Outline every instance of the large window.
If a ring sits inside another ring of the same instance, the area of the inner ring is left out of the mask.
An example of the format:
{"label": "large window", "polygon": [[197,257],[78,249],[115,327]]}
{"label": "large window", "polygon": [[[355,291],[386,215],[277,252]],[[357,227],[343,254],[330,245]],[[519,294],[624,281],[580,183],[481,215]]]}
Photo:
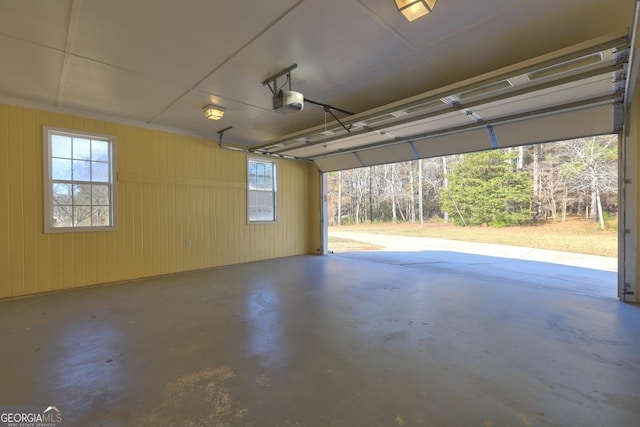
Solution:
{"label": "large window", "polygon": [[44,226],[45,232],[104,230],[115,229],[115,215],[114,202],[115,198],[114,171],[114,137],[83,133],[47,127],[43,128],[44,149],[44,181],[45,209]]}
{"label": "large window", "polygon": [[259,222],[277,222],[277,161],[262,158],[250,157],[248,159],[248,220],[250,223]]}

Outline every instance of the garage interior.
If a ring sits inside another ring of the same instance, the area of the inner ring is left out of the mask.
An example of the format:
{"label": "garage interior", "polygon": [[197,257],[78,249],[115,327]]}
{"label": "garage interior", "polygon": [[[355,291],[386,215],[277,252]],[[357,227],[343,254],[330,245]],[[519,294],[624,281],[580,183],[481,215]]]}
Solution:
{"label": "garage interior", "polygon": [[[635,425],[640,417],[640,311],[637,305],[638,173],[638,1],[550,0],[504,1],[438,0],[432,12],[409,23],[390,0],[272,0],[264,2],[160,1],[0,1],[0,222],[0,367],[0,407],[57,406],[68,425],[92,426],[235,425],[477,425],[482,426]],[[546,281],[580,281],[570,272],[548,277],[551,266],[539,262],[523,277],[496,274],[497,256],[482,266],[472,263],[425,263],[418,267],[327,254],[325,173],[356,167],[602,134],[620,134],[618,300],[545,288]],[[48,130],[113,137],[113,225],[108,229],[49,229]],[[276,220],[251,221],[247,161],[251,159],[267,159],[277,165]],[[281,88],[305,95],[302,111],[274,111],[274,97]],[[225,113],[219,121],[207,120],[202,109],[211,104]]]}

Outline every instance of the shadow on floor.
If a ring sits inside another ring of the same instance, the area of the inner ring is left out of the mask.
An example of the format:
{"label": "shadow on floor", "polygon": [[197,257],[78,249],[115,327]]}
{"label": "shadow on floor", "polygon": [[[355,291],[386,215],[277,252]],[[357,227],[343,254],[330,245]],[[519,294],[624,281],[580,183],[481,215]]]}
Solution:
{"label": "shadow on floor", "polygon": [[334,256],[405,267],[473,277],[477,279],[488,281],[494,284],[499,282],[505,286],[519,286],[604,298],[617,298],[617,273],[599,269],[578,267],[553,263],[473,254],[458,252],[432,250],[404,252],[385,250],[341,253]]}

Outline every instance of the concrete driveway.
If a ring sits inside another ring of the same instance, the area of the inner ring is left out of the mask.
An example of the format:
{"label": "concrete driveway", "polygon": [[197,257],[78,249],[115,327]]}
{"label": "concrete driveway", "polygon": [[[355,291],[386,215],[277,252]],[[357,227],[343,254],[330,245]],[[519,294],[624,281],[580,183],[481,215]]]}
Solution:
{"label": "concrete driveway", "polygon": [[606,257],[504,245],[467,242],[429,238],[397,236],[356,232],[332,231],[330,236],[374,244],[385,248],[378,251],[368,251],[334,254],[336,256],[379,262],[419,269],[434,273],[445,272],[485,279],[494,283],[499,282],[511,286],[521,286],[559,292],[585,295],[603,298],[617,298],[617,258]]}

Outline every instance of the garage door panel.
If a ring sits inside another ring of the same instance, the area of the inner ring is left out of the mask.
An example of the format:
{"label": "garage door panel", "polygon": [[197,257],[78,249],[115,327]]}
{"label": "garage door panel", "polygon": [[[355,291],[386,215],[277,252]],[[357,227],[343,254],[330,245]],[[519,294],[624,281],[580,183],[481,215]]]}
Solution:
{"label": "garage door panel", "polygon": [[408,143],[403,143],[390,146],[383,146],[373,149],[366,150],[357,152],[359,156],[365,166],[399,162],[403,161],[416,160],[416,156],[410,144]]}
{"label": "garage door panel", "polygon": [[437,157],[447,155],[454,153],[463,153],[484,150],[492,148],[488,132],[486,128],[482,128],[464,132],[434,137],[415,142],[414,145],[420,157],[425,158]]}
{"label": "garage door panel", "polygon": [[418,121],[404,124],[397,126],[390,127],[384,131],[399,137],[404,137],[417,134],[445,129],[449,129],[460,126],[467,125],[473,121],[462,111],[454,111],[454,112],[432,117]]}
{"label": "garage door panel", "polygon": [[570,139],[586,136],[599,135],[614,132],[613,125],[613,118],[614,110],[612,105],[603,105],[603,106],[587,108],[575,111],[560,113],[517,122],[494,126],[498,147],[506,147]]}
{"label": "garage door panel", "polygon": [[338,150],[350,151],[366,145],[387,142],[393,142],[395,136],[388,133],[368,132],[363,134],[347,137],[337,140],[324,143],[316,143],[312,145],[303,146],[298,149],[288,151],[287,154],[299,157],[312,157],[334,152]]}
{"label": "garage door panel", "polygon": [[323,172],[328,172],[358,168],[363,166],[362,164],[356,155],[352,153],[346,153],[346,154],[327,157],[323,157],[315,159],[314,162],[319,169]]}
{"label": "garage door panel", "polygon": [[320,156],[327,152],[327,148],[324,145],[318,144],[316,145],[304,146],[299,149],[289,151],[287,154],[297,157],[305,158],[309,157]]}
{"label": "garage door panel", "polygon": [[472,110],[485,119],[491,119],[495,117],[507,116],[516,112],[532,111],[553,106],[557,106],[565,104],[570,100],[574,102],[591,99],[606,95],[611,93],[611,76],[598,76],[587,81],[575,82],[528,94],[514,97],[474,107]]}

